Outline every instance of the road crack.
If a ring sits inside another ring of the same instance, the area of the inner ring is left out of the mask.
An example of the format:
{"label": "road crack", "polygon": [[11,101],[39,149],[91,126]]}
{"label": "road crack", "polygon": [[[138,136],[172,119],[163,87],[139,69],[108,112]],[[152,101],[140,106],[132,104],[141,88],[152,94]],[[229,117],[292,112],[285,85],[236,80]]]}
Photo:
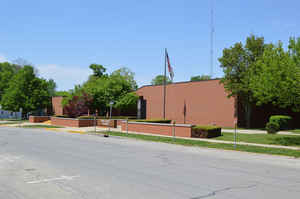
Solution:
{"label": "road crack", "polygon": [[257,186],[255,183],[254,185],[244,186],[237,186],[229,187],[221,189],[215,190],[205,195],[195,197],[189,198],[192,199],[201,199],[211,197],[217,195],[219,193],[231,190],[240,189],[249,189]]}

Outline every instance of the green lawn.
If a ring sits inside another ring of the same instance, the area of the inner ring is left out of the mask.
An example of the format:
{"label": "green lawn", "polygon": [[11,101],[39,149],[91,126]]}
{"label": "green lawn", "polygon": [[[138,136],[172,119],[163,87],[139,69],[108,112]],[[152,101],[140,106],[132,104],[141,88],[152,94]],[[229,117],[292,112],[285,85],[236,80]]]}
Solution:
{"label": "green lawn", "polygon": [[[293,135],[267,134],[246,134],[238,133],[237,137],[237,141],[244,142],[252,143],[265,144],[281,145],[286,146],[299,146],[300,148],[300,136]],[[213,139],[219,140],[230,141],[234,141],[234,133],[225,133],[224,131],[223,136],[221,136]]]}
{"label": "green lawn", "polygon": [[29,120],[27,120],[13,119],[10,119],[0,118],[0,121],[20,121],[25,122]]}
{"label": "green lawn", "polygon": [[24,128],[65,128],[60,126],[46,125],[25,125],[21,127]]}
{"label": "green lawn", "polygon": [[[244,128],[238,127],[237,130],[267,130],[264,128]],[[233,130],[236,128],[230,127],[222,127],[223,130],[230,129],[228,130]]]}
{"label": "green lawn", "polygon": [[0,123],[0,127],[2,125],[15,124],[20,124],[24,122],[20,121],[12,121],[10,122],[11,121],[7,122]]}
{"label": "green lawn", "polygon": [[[261,153],[263,154],[280,155],[296,157],[300,157],[300,150],[281,149],[275,148],[270,148],[253,146],[239,145],[238,145],[236,149],[234,148],[233,144],[213,143],[204,141],[192,140],[177,138],[163,137],[159,136],[145,135],[129,134],[117,132],[107,132],[107,134],[114,136],[119,136],[124,137],[141,140],[159,142],[188,146],[200,147],[213,148],[227,150],[234,150],[246,152]],[[93,133],[95,132],[91,132],[89,133]],[[102,134],[104,133],[100,133],[98,134]]]}
{"label": "green lawn", "polygon": [[295,133],[300,134],[300,129],[295,129],[293,130],[288,130],[286,131],[291,132]]}

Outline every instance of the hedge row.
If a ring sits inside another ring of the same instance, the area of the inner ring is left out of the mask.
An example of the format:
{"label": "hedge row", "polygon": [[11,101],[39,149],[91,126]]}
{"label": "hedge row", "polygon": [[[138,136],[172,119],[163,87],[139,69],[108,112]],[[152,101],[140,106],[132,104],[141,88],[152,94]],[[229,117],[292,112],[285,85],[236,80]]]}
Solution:
{"label": "hedge row", "polygon": [[221,127],[217,126],[205,126],[195,125],[197,126],[193,126],[192,129],[195,130],[200,130],[211,131],[221,129]]}
{"label": "hedge row", "polygon": [[221,127],[215,126],[202,126],[196,125],[198,126],[193,126],[192,129],[192,137],[207,138],[211,138],[221,136]]}
{"label": "hedge row", "polygon": [[[126,119],[130,120],[135,119],[136,119],[136,117],[130,116],[112,116],[111,119]],[[94,116],[90,115],[91,116],[82,116],[76,118],[78,119],[94,119]],[[65,115],[55,115],[55,117],[66,118],[70,118],[69,116]],[[109,118],[102,116],[97,116],[96,119],[109,119],[111,118]]]}
{"label": "hedge row", "polygon": [[152,119],[150,120],[135,120],[135,122],[140,122],[155,123],[165,123],[170,124],[172,120],[160,119]]}
{"label": "hedge row", "polygon": [[269,122],[266,125],[266,129],[268,133],[272,134],[276,133],[281,130],[287,130],[292,129],[292,117],[283,115],[274,115],[269,118]]}

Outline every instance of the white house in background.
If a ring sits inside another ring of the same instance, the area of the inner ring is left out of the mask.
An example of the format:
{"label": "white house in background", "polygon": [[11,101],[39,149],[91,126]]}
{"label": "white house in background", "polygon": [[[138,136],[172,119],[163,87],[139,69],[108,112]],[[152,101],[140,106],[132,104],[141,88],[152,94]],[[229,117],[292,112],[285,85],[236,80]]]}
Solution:
{"label": "white house in background", "polygon": [[15,112],[3,110],[2,109],[1,104],[0,107],[0,119],[20,119],[22,118],[22,114],[21,110],[20,112]]}

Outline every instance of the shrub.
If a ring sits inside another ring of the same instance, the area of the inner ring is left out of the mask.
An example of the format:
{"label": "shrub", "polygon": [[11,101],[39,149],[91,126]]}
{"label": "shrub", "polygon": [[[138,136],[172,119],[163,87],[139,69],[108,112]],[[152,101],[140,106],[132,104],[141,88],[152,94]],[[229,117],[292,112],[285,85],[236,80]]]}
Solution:
{"label": "shrub", "polygon": [[193,126],[192,129],[192,137],[209,138],[211,138],[221,136],[221,127],[215,126],[201,126],[197,125],[199,126]]}
{"label": "shrub", "polygon": [[54,115],[54,117],[64,118],[68,118],[68,116],[66,115]]}
{"label": "shrub", "polygon": [[[124,119],[127,120],[125,119],[132,120],[137,118],[134,116],[113,116],[110,118],[115,119]],[[108,117],[104,116],[100,116],[97,118],[102,119],[110,119]]]}
{"label": "shrub", "polygon": [[[126,120],[126,119],[130,120],[132,119],[136,119],[136,117],[126,116],[112,116],[111,119],[117,119],[115,120],[119,119],[123,119]],[[78,119],[94,119],[94,116],[93,115],[87,116],[88,115],[84,116],[80,116],[76,118]],[[97,116],[96,119],[110,119],[109,117],[101,116]]]}
{"label": "shrub", "polygon": [[274,115],[269,118],[269,122],[276,123],[279,125],[279,130],[285,130],[292,129],[292,117],[283,115]]}
{"label": "shrub", "polygon": [[266,129],[269,135],[270,134],[275,134],[280,130],[280,126],[277,122],[271,121],[273,122],[268,122],[266,125]]}
{"label": "shrub", "polygon": [[200,126],[199,125],[191,127],[196,130],[200,130],[201,129],[202,130],[211,131],[219,129],[221,129],[221,127],[217,126]]}
{"label": "shrub", "polygon": [[[77,117],[77,119],[94,119],[94,116],[79,116],[81,117]],[[97,117],[96,118],[97,120]]]}
{"label": "shrub", "polygon": [[114,107],[118,109],[120,112],[120,114],[127,115],[125,114],[136,113],[137,111],[137,102],[139,97],[138,96],[136,93],[132,92],[133,93],[128,93],[121,97],[117,102]]}
{"label": "shrub", "polygon": [[170,124],[172,120],[160,119],[151,119],[149,120],[135,120],[135,122],[140,122],[155,123],[165,123]]}
{"label": "shrub", "polygon": [[82,115],[87,113],[90,105],[93,101],[93,98],[89,95],[85,93],[82,93],[84,94],[78,96],[74,96],[70,99],[67,102],[64,106],[64,109],[67,115],[72,118],[75,118]]}

